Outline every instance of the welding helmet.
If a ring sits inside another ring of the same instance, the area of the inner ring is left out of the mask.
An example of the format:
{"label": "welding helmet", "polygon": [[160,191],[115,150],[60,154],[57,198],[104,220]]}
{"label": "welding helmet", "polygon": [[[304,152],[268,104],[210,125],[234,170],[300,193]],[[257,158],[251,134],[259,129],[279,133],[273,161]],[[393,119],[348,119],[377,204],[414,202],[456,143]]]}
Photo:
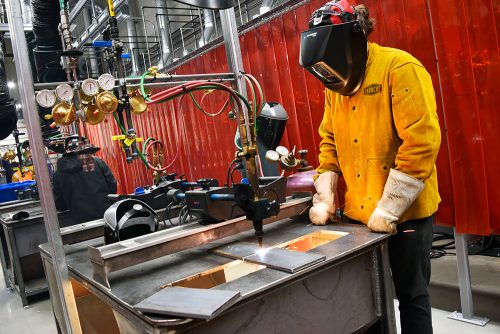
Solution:
{"label": "welding helmet", "polygon": [[355,94],[363,82],[367,59],[367,39],[359,23],[356,19],[356,14],[352,5],[346,0],[341,0],[327,3],[312,14],[309,24],[310,29],[301,33],[300,64],[317,78],[322,81],[327,88],[342,95],[349,96]]}
{"label": "welding helmet", "polygon": [[264,145],[267,150],[274,150],[279,144],[283,135],[288,117],[288,115],[282,105],[276,102],[267,102],[265,105],[257,119],[257,135],[258,141]]}
{"label": "welding helmet", "polygon": [[105,245],[119,241],[125,240],[154,232],[158,230],[158,217],[155,211],[148,205],[144,202],[136,199],[124,199],[113,204],[104,212],[105,232]]}

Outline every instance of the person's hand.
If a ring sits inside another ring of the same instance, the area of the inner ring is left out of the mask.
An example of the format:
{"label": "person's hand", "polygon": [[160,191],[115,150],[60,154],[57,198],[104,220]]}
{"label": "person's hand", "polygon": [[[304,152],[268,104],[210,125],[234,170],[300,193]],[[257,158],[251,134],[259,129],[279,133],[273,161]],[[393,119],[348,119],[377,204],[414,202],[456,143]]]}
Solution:
{"label": "person's hand", "polygon": [[373,232],[384,232],[396,234],[396,223],[404,213],[413,203],[423,190],[424,186],[423,182],[411,176],[392,168],[385,185],[383,194],[376,208],[369,219],[367,225]]}
{"label": "person's hand", "polygon": [[396,226],[395,222],[399,218],[392,215],[388,212],[381,208],[377,207],[372,214],[369,219],[367,226],[374,232],[379,232],[384,233],[384,232],[392,234],[396,234]]}
{"label": "person's hand", "polygon": [[329,220],[333,220],[335,213],[335,196],[338,180],[338,174],[330,171],[329,172],[325,172],[319,175],[314,184],[315,185],[316,193],[313,197],[313,205],[309,211],[309,215],[311,222],[315,225],[325,225]]}

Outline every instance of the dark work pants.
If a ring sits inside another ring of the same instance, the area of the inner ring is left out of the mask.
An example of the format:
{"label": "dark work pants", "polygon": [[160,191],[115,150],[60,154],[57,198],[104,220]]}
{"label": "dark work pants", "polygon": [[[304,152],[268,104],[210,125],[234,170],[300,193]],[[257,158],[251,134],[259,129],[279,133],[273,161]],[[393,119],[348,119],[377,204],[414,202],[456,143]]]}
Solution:
{"label": "dark work pants", "polygon": [[[433,333],[432,324],[430,298],[428,288],[431,273],[430,252],[432,244],[433,232],[433,225],[434,217],[432,217],[408,221],[397,226],[397,233],[389,238],[388,246],[390,265],[397,298],[399,302],[400,317],[402,334],[424,334]],[[344,216],[344,222],[351,223],[357,222]]]}

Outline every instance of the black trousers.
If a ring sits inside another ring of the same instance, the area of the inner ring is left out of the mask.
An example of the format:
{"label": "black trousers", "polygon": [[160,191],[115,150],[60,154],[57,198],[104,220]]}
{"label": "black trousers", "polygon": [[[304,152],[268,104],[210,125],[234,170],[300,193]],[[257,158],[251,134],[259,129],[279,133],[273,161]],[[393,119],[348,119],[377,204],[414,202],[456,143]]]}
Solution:
{"label": "black trousers", "polygon": [[[399,302],[400,318],[402,334],[433,334],[430,299],[428,287],[431,271],[430,256],[433,234],[433,228],[434,216],[426,218],[408,221],[397,226],[397,233],[389,238],[388,246],[390,265],[397,298]],[[360,223],[344,216],[343,221],[347,223]]]}

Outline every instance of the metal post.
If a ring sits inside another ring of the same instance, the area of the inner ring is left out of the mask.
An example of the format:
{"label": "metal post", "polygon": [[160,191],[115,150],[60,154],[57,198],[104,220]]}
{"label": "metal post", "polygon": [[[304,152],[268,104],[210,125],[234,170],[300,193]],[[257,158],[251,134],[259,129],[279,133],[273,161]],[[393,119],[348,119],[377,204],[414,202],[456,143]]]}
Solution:
{"label": "metal post", "polygon": [[16,69],[17,73],[23,113],[25,118],[32,152],[37,181],[48,240],[52,248],[56,280],[64,317],[61,329],[65,333],[70,334],[74,333],[78,334],[82,333],[73,292],[69,279],[64,250],[59,230],[59,225],[45,155],[37,107],[33,98],[34,94],[33,82],[28,54],[28,49],[24,34],[21,4],[19,0],[6,0],[6,6]]}
{"label": "metal post", "polygon": [[133,12],[133,8],[129,3],[128,7],[129,11],[129,16],[126,20],[127,28],[127,32],[129,43],[129,52],[131,56],[132,64],[132,75],[138,75],[139,71],[137,61],[137,55],[138,45],[136,25],[134,18]]}
{"label": "metal post", "polygon": [[474,316],[474,310],[471,286],[467,242],[465,234],[456,233],[456,229],[454,229],[455,244],[456,246],[457,262],[458,276],[460,293],[461,307],[462,313],[456,311],[450,314],[448,318],[482,326],[486,325],[489,321],[489,319],[485,317],[478,317]]}
{"label": "metal post", "polygon": [[[98,72],[98,67],[96,54],[94,48],[91,48],[89,51],[91,73],[90,77],[95,76],[93,77],[97,77],[99,73]],[[83,18],[85,26],[86,27],[90,27],[92,23],[92,15],[91,10],[88,6],[83,8]]]}
{"label": "metal post", "polygon": [[[235,74],[236,88],[245,98],[247,97],[245,80],[241,73],[243,70],[243,63],[239,41],[234,8],[228,8],[230,9],[220,10],[220,16],[223,36],[228,64],[229,71]],[[251,134],[250,128],[248,111],[243,107],[243,113],[245,121],[246,133]],[[248,137],[250,147],[252,144],[250,136]]]}

